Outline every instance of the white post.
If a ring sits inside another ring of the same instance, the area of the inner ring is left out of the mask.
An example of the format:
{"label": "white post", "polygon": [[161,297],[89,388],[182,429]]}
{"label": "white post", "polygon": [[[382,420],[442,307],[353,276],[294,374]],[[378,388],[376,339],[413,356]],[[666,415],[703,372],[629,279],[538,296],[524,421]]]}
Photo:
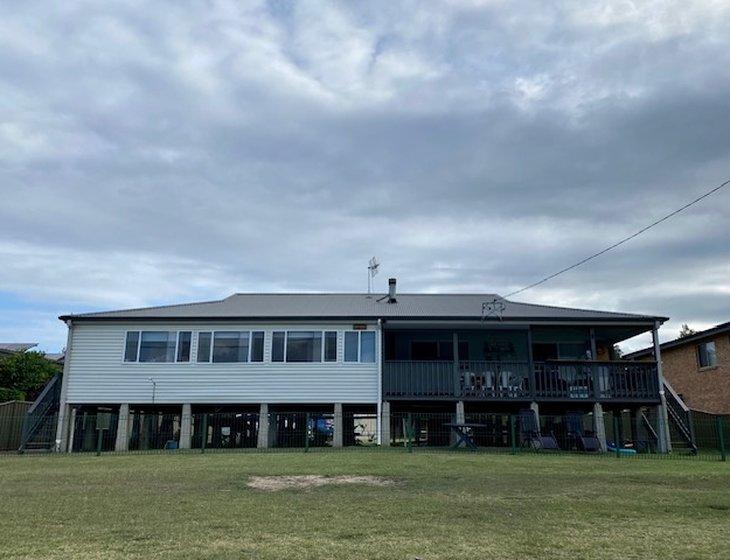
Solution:
{"label": "white post", "polygon": [[[465,423],[465,410],[464,401],[456,401],[455,418],[455,423],[460,424]],[[452,429],[451,434],[451,444],[453,445],[457,443],[457,436],[456,434]]]}
{"label": "white post", "polygon": [[598,402],[594,402],[593,409],[594,430],[596,437],[600,443],[602,451],[606,451],[607,449],[604,414],[602,404]]}
{"label": "white post", "polygon": [[191,428],[192,424],[191,403],[184,403],[182,406],[181,421],[179,449],[191,449],[192,430]]}
{"label": "white post", "polygon": [[124,403],[120,405],[118,416],[117,429],[115,445],[115,451],[128,451],[128,440],[129,412],[129,403]]}
{"label": "white post", "polygon": [[456,406],[456,422],[461,424],[465,423],[465,405],[464,401],[457,401]]}
{"label": "white post", "polygon": [[269,448],[269,428],[268,403],[261,403],[260,406],[258,426],[257,448]]}
{"label": "white post", "polygon": [[76,412],[77,414],[76,408],[71,408],[70,413],[69,431],[68,442],[66,451],[70,453],[73,451],[73,443],[75,434],[76,418]]}
{"label": "white post", "polygon": [[343,410],[342,403],[334,403],[334,413],[333,436],[333,447],[338,448],[343,447],[344,437],[343,428],[344,426],[342,408]]}
{"label": "white post", "polygon": [[384,346],[384,339],[382,325],[382,319],[378,319],[377,328],[379,341],[376,358],[377,360],[377,388],[376,433],[376,441],[378,445],[382,445],[382,416],[383,412],[382,408],[383,372]]}
{"label": "white post", "polygon": [[70,365],[72,358],[72,341],[73,325],[70,320],[66,322],[68,328],[66,350],[65,354],[59,403],[59,409],[56,433],[55,446],[55,450],[59,452],[67,451],[69,448],[68,436],[69,432],[69,408],[67,399]]}
{"label": "white post", "polygon": [[659,389],[660,403],[657,407],[657,414],[658,422],[657,431],[659,440],[658,444],[659,452],[663,453],[667,453],[671,452],[671,439],[670,435],[663,372],[659,339],[658,334],[660,323],[657,321],[652,331],[652,335],[654,350],[654,355],[657,366],[657,374]]}
{"label": "white post", "polygon": [[381,445],[385,447],[390,446],[391,442],[390,425],[391,427],[390,408],[390,401],[383,401],[382,406],[381,418],[380,427]]}

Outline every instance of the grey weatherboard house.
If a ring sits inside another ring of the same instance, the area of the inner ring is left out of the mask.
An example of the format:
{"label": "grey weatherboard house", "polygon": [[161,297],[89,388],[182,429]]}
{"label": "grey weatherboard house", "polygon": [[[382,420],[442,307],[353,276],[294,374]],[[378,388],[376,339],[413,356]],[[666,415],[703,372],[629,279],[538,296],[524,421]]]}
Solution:
{"label": "grey weatherboard house", "polygon": [[376,426],[378,444],[394,443],[398,415],[411,412],[443,413],[459,423],[478,413],[511,413],[530,408],[540,415],[558,415],[577,410],[591,419],[595,433],[605,448],[604,410],[628,411],[634,419],[653,415],[656,450],[670,451],[668,417],[658,344],[653,361],[625,362],[614,353],[614,343],[651,331],[655,342],[663,317],[517,303],[492,294],[398,294],[391,278],[389,294],[236,294],[218,301],[61,316],[69,328],[54,446],[61,451],[81,450],[94,427],[81,420],[106,410],[111,416],[109,449],[126,450],[162,445],[151,434],[165,424],[165,438],[181,448],[201,446],[201,414],[224,413],[240,422],[234,446],[264,447],[282,445],[283,435],[292,425],[289,413],[308,411],[331,415],[333,447],[348,445],[353,415],[369,415]]}

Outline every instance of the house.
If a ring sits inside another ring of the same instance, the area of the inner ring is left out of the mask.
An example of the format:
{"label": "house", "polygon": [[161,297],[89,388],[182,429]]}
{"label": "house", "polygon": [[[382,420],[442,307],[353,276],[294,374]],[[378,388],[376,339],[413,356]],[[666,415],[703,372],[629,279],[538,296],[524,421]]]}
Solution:
{"label": "house", "polygon": [[[661,370],[654,361],[629,364],[615,356],[614,344],[649,331],[656,337],[664,317],[556,307],[513,302],[492,294],[399,294],[391,278],[388,294],[235,294],[217,301],[61,316],[69,328],[62,382],[56,440],[58,450],[86,449],[97,441],[96,428],[103,427],[103,448],[121,450],[163,446],[185,448],[215,445],[238,447],[282,446],[304,431],[315,432],[335,447],[352,443],[352,425],[377,425],[377,440],[382,446],[396,442],[403,415],[429,412],[460,422],[488,412],[513,413],[530,408],[540,415],[560,415],[572,410],[585,414],[605,448],[604,411],[629,414],[637,427],[649,412],[657,420],[653,429],[658,450],[668,451],[670,446]],[[210,427],[211,412],[221,421]],[[425,442],[444,445],[429,436]]]}
{"label": "house", "polygon": [[37,346],[37,343],[0,343],[0,359],[4,356],[8,356],[13,354],[25,352]]}
{"label": "house", "polygon": [[[661,344],[661,351],[663,371],[665,377],[691,409],[714,414],[730,414],[730,321],[715,327]],[[652,347],[625,355],[625,359],[638,360],[652,360]]]}

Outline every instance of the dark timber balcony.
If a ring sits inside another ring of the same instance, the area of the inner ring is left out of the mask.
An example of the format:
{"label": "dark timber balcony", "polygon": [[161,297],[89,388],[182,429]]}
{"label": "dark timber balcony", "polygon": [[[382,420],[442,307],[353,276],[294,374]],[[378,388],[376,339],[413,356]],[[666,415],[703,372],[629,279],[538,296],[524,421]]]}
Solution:
{"label": "dark timber balcony", "polygon": [[541,401],[606,401],[625,402],[630,401],[655,402],[659,400],[659,392],[656,362],[631,362],[571,361],[557,360],[530,364],[526,362],[450,361],[384,361],[383,366],[383,398],[387,400],[430,400]]}

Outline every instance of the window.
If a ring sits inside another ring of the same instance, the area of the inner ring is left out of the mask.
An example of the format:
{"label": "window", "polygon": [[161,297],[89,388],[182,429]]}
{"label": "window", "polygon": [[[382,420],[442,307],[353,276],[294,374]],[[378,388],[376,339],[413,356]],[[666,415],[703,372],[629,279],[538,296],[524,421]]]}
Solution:
{"label": "window", "polygon": [[271,358],[272,362],[284,362],[285,340],[285,332],[278,331],[280,332],[274,332],[272,336],[272,356]]}
{"label": "window", "polygon": [[186,362],[190,360],[190,349],[191,331],[130,331],[127,332],[124,355],[124,362],[162,363],[171,362]]}
{"label": "window", "polygon": [[362,331],[360,334],[360,362],[367,363],[375,363],[375,331]]}
{"label": "window", "polygon": [[191,332],[189,331],[178,332],[177,362],[190,362],[191,337]]}
{"label": "window", "polygon": [[152,331],[143,331],[141,334],[139,354],[139,362],[174,362],[176,337],[176,332]]}
{"label": "window", "polygon": [[127,333],[125,348],[124,361],[127,362],[137,362],[137,356],[139,340],[139,331],[131,331]]}
{"label": "window", "polygon": [[701,368],[714,367],[717,363],[716,349],[714,340],[708,342],[699,344],[697,348],[698,350],[698,354],[699,364]]}
{"label": "window", "polygon": [[286,356],[286,362],[322,362],[322,332],[314,331],[287,331]]}
{"label": "window", "polygon": [[248,362],[249,357],[249,332],[231,331],[219,331],[214,333],[212,362],[219,363]]}
{"label": "window", "polygon": [[211,340],[212,332],[200,332],[198,333],[198,337],[197,362],[210,362]]}
{"label": "window", "polygon": [[198,332],[198,344],[197,361],[203,363],[230,363],[263,362],[264,331],[217,331],[213,332]]}
{"label": "window", "polygon": [[345,362],[352,362],[371,363],[375,362],[375,331],[345,331]]}
{"label": "window", "polygon": [[329,331],[325,333],[325,339],[324,362],[337,362],[337,332]]}
{"label": "window", "polygon": [[256,331],[252,333],[251,346],[251,362],[263,362],[264,348],[264,331]]}
{"label": "window", "polygon": [[358,354],[359,332],[353,331],[345,331],[345,362],[358,362]]}

